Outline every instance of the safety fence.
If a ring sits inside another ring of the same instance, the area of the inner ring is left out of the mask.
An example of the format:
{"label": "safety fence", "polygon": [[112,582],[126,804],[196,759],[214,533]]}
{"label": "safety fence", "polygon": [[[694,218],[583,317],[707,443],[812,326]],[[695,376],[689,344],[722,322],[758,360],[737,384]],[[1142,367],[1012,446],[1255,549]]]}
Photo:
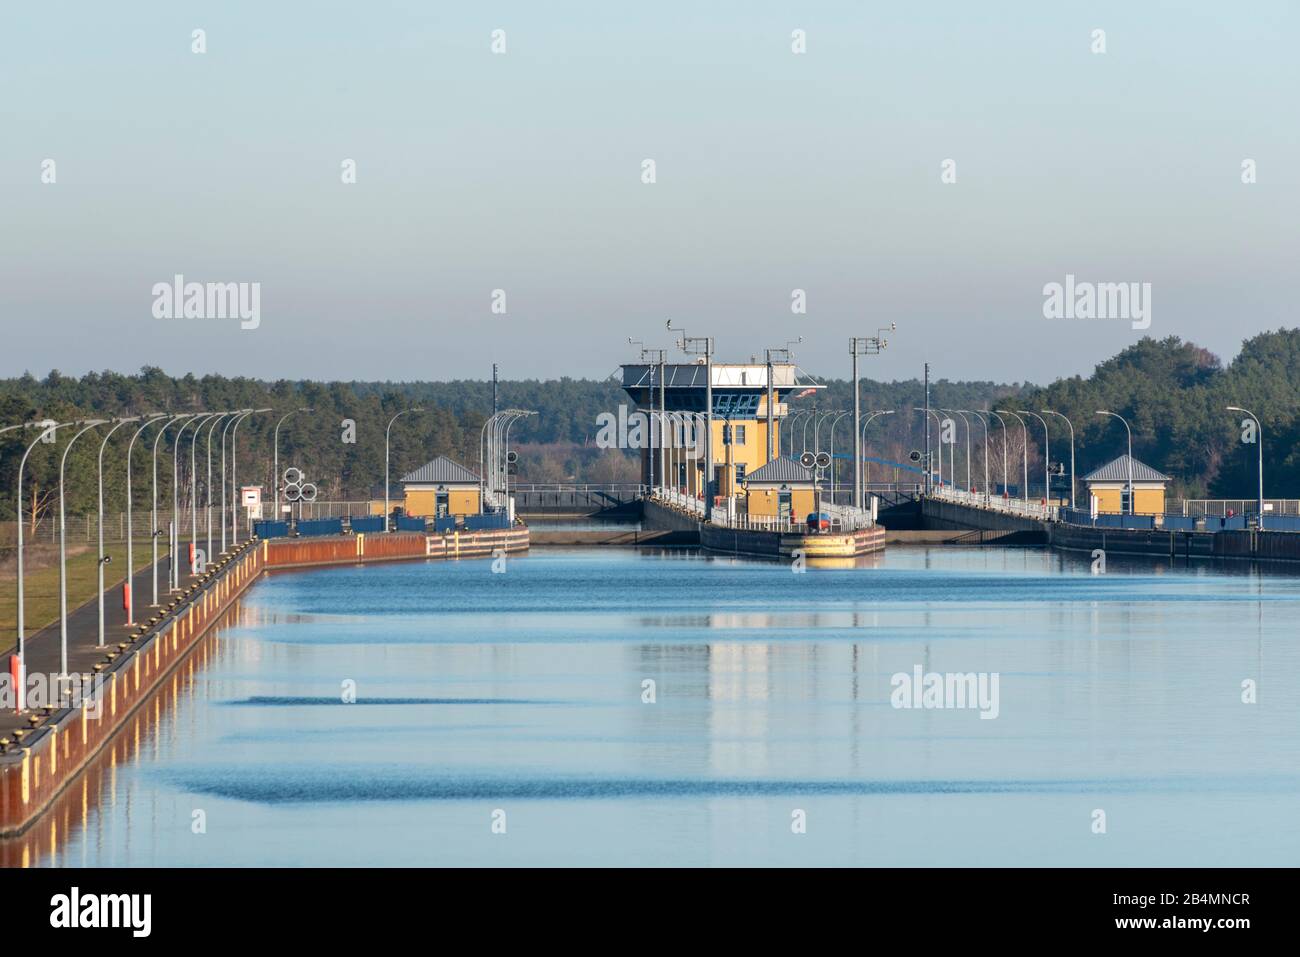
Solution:
{"label": "safety fence", "polygon": [[1060,510],[1059,506],[1007,497],[999,497],[989,493],[971,492],[944,486],[932,488],[931,494],[933,498],[988,510],[1044,521],[1056,521]]}

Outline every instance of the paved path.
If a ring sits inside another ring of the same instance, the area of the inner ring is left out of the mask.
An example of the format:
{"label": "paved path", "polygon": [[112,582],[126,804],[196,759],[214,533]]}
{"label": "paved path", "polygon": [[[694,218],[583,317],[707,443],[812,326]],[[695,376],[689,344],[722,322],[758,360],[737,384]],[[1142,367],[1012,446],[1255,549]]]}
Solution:
{"label": "paved path", "polygon": [[[105,648],[98,646],[98,602],[96,597],[68,612],[68,673],[92,674],[95,664],[101,662],[107,649],[116,646],[132,629],[127,626],[121,582],[108,589],[105,598]],[[55,622],[25,639],[26,675],[58,675],[61,665],[61,631],[59,621]],[[135,573],[133,581],[136,625],[146,621],[156,610],[150,605],[152,598],[152,565]],[[10,730],[28,726],[28,720],[10,709],[0,710],[0,736],[7,737]],[[166,603],[169,598],[168,580],[169,560],[165,555],[158,562],[158,594],[160,602]],[[0,670],[7,674],[10,666],[10,656],[16,653],[16,638],[8,643],[0,663]],[[195,579],[184,566],[181,576],[182,590],[194,583]],[[181,542],[181,556],[187,555],[188,543]]]}

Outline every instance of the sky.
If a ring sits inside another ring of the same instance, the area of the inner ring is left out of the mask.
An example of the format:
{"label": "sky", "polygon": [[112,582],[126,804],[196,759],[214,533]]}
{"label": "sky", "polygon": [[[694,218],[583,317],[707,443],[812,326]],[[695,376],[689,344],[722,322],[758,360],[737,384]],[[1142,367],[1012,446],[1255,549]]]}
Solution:
{"label": "sky", "polygon": [[[1251,334],[1298,324],[1290,293],[1298,272],[1300,4],[1281,0],[1241,4],[1198,2],[555,2],[78,2],[6,0],[0,25],[0,375],[106,370],[365,380],[487,378],[496,361],[504,378],[602,377],[638,355],[629,337],[679,356],[665,321],[715,340],[719,359],[742,361],[794,339],[797,362],[815,375],[848,376],[848,340],[897,323],[884,354],[864,360],[864,376],[912,379],[928,361],[936,377],[1042,383],[1090,370],[1143,335],[1189,338],[1229,360]],[[1150,284],[1148,329],[1127,318],[1046,318],[1044,286],[1080,282]],[[158,300],[177,274],[187,282],[258,284],[257,323],[193,314]]]}

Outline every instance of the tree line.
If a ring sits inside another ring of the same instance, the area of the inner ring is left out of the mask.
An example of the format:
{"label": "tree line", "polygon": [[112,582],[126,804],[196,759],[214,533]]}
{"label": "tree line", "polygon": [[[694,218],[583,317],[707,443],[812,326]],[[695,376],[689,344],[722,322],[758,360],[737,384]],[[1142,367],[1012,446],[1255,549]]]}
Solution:
{"label": "tree line", "polygon": [[[1052,409],[1066,414],[1075,425],[1079,475],[1125,451],[1124,428],[1095,410],[1107,408],[1129,419],[1136,457],[1174,478],[1173,494],[1195,497],[1251,498],[1255,488],[1257,446],[1242,441],[1244,416],[1226,411],[1228,404],[1250,408],[1262,421],[1269,496],[1295,495],[1300,474],[1300,330],[1277,330],[1246,339],[1240,354],[1228,365],[1205,349],[1177,338],[1144,339],[1097,366],[1091,376],[1060,379],[1049,385],[933,380],[929,400],[935,409]],[[280,468],[301,468],[324,500],[365,500],[383,492],[385,426],[401,409],[423,408],[398,420],[391,433],[392,482],[440,453],[478,470],[480,430],[493,405],[491,381],[416,382],[266,381],[228,376],[172,376],[154,366],[135,374],[91,373],[76,379],[56,372],[0,380],[0,427],[31,421],[270,407],[275,412],[251,416],[238,428],[239,481],[271,489],[273,427],[284,412],[306,406],[315,411],[293,415],[280,430]],[[594,448],[598,416],[630,401],[615,380],[554,379],[501,381],[498,405],[534,409],[540,414],[515,424],[511,441],[521,452],[518,481],[636,481],[636,465],[627,455]],[[899,463],[924,444],[924,389],[921,380],[863,381],[862,410],[894,409],[873,423],[867,437],[867,455]],[[23,516],[45,513],[54,504],[59,463],[70,430],[61,430],[57,443],[36,445],[24,474]],[[68,514],[93,513],[101,429],[83,436],[68,455]],[[0,435],[0,520],[14,520],[18,461],[37,430]],[[120,511],[126,492],[125,450],[133,427],[120,428],[104,450],[106,511]],[[152,428],[137,443],[132,461],[134,507],[147,507],[151,491]],[[822,380],[824,390],[794,405],[852,409],[851,384],[844,380]],[[1028,433],[1032,483],[1042,474],[1042,428],[1034,421]],[[169,456],[160,456],[159,499],[171,502],[171,427],[164,443]],[[1068,466],[1068,434],[1060,421],[1053,423],[1051,458]],[[181,499],[188,498],[190,428],[181,457]],[[199,428],[198,479],[206,481],[207,428]],[[907,473],[873,464],[873,480],[914,479]],[[1007,430],[1008,454],[1019,458],[1021,434],[1018,424]],[[850,428],[841,422],[835,430],[837,450],[851,448]],[[957,471],[964,476],[965,426],[958,423]],[[991,430],[990,456],[1000,457],[1001,429]],[[979,447],[983,429],[973,422],[973,446]],[[214,465],[222,429],[216,427]],[[989,477],[1000,480],[1000,465]]]}

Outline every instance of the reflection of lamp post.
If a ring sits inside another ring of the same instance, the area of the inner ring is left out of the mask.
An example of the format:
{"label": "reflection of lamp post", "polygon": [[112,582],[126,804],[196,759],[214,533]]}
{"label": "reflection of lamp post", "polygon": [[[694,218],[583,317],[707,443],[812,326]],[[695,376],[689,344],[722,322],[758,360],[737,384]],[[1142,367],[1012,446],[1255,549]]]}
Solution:
{"label": "reflection of lamp post", "polygon": [[1133,485],[1133,473],[1132,440],[1131,429],[1125,418],[1115,413],[1104,410],[1097,410],[1096,414],[1110,416],[1117,418],[1124,424],[1128,438],[1128,471],[1129,515],[1134,514],[1134,507],[1135,491]]}
{"label": "reflection of lamp post", "polygon": [[1058,416],[1065,421],[1069,429],[1071,454],[1070,458],[1071,464],[1071,487],[1070,506],[1072,509],[1077,507],[1076,500],[1075,471],[1075,438],[1072,423],[1068,417],[1062,413],[1044,408],[1043,413]]}
{"label": "reflection of lamp post", "polygon": [[1256,426],[1256,442],[1258,449],[1258,528],[1262,530],[1264,526],[1264,489],[1262,443],[1262,426],[1258,418],[1252,412],[1240,407],[1228,406],[1227,410],[1243,413],[1251,417]]}

